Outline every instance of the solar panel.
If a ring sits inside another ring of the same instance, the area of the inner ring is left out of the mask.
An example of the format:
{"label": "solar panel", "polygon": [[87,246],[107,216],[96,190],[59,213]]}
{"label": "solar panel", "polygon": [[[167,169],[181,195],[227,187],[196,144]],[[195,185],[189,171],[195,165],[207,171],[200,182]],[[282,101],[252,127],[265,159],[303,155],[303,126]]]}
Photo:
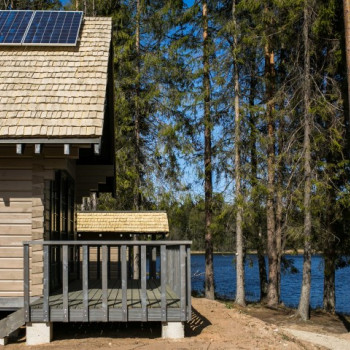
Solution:
{"label": "solar panel", "polygon": [[53,11],[36,11],[30,24],[26,35],[22,43],[25,45],[54,45],[65,46],[67,45],[72,46],[76,45],[81,24],[83,12]]}
{"label": "solar panel", "polygon": [[33,14],[33,11],[10,11],[0,11],[0,45],[6,45],[13,44],[17,45],[21,43],[31,18]]}

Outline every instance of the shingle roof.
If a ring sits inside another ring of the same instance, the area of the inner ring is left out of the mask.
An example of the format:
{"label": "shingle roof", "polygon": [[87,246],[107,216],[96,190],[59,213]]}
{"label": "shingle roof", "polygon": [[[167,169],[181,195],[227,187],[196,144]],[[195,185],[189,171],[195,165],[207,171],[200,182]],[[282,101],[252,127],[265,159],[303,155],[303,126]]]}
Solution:
{"label": "shingle roof", "polygon": [[77,232],[104,232],[151,233],[168,233],[169,230],[167,214],[164,212],[77,212]]}
{"label": "shingle roof", "polygon": [[0,138],[34,138],[47,137],[51,138],[100,137],[102,133],[106,92],[108,61],[110,48],[112,25],[110,18],[92,18],[86,17],[83,21],[80,43],[75,47],[51,47],[47,46],[39,47],[12,46],[0,48]]}

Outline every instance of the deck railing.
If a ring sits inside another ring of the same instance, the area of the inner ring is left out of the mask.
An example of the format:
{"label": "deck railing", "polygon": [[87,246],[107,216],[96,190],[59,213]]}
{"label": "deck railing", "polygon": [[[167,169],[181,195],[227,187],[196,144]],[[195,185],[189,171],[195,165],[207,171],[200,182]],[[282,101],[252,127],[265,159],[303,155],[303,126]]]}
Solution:
{"label": "deck railing", "polygon": [[[105,322],[112,321],[187,321],[191,319],[191,255],[190,248],[191,242],[186,241],[31,241],[24,243],[24,305],[26,322],[58,322],[80,321],[84,322],[95,321]],[[34,302],[31,291],[32,271],[31,251],[40,249],[41,245],[43,253],[42,292]]]}

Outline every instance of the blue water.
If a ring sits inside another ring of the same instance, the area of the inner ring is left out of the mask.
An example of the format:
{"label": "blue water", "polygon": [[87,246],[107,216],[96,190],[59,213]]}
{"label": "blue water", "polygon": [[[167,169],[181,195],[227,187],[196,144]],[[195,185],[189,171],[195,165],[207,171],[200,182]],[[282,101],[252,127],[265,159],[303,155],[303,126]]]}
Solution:
{"label": "blue water", "polygon": [[[215,289],[217,297],[225,298],[233,300],[235,297],[236,285],[234,257],[231,253],[230,255],[214,255],[214,271]],[[303,256],[297,256],[287,255],[286,258],[291,259],[298,272],[294,274],[288,273],[282,274],[281,279],[281,300],[286,306],[296,308],[298,304],[301,290],[302,272]],[[336,270],[336,311],[340,313],[350,314],[350,267],[346,267],[341,269]],[[256,255],[247,255],[245,270],[246,278],[245,290],[247,300],[253,302],[260,299],[258,261]],[[318,308],[322,307],[323,299],[323,256],[314,255],[312,259],[311,307]],[[192,255],[191,259],[192,269],[192,290],[202,295],[204,288],[204,278],[205,264],[204,255]]]}

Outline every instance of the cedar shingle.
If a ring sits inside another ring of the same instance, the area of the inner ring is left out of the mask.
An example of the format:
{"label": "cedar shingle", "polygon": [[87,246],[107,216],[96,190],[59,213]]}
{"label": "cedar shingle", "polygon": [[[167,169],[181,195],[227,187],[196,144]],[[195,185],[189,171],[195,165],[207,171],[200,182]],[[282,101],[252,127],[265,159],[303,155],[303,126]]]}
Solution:
{"label": "cedar shingle", "polygon": [[164,212],[77,212],[77,232],[115,232],[120,233],[124,232],[131,233],[168,233],[169,230],[167,214]]}
{"label": "cedar shingle", "polygon": [[57,137],[75,136],[84,137],[98,137],[102,135],[107,78],[108,60],[111,39],[112,25],[110,18],[99,18],[85,17],[82,28],[80,44],[76,47],[49,47],[1,46],[0,52],[0,138],[23,138],[52,136]]}

